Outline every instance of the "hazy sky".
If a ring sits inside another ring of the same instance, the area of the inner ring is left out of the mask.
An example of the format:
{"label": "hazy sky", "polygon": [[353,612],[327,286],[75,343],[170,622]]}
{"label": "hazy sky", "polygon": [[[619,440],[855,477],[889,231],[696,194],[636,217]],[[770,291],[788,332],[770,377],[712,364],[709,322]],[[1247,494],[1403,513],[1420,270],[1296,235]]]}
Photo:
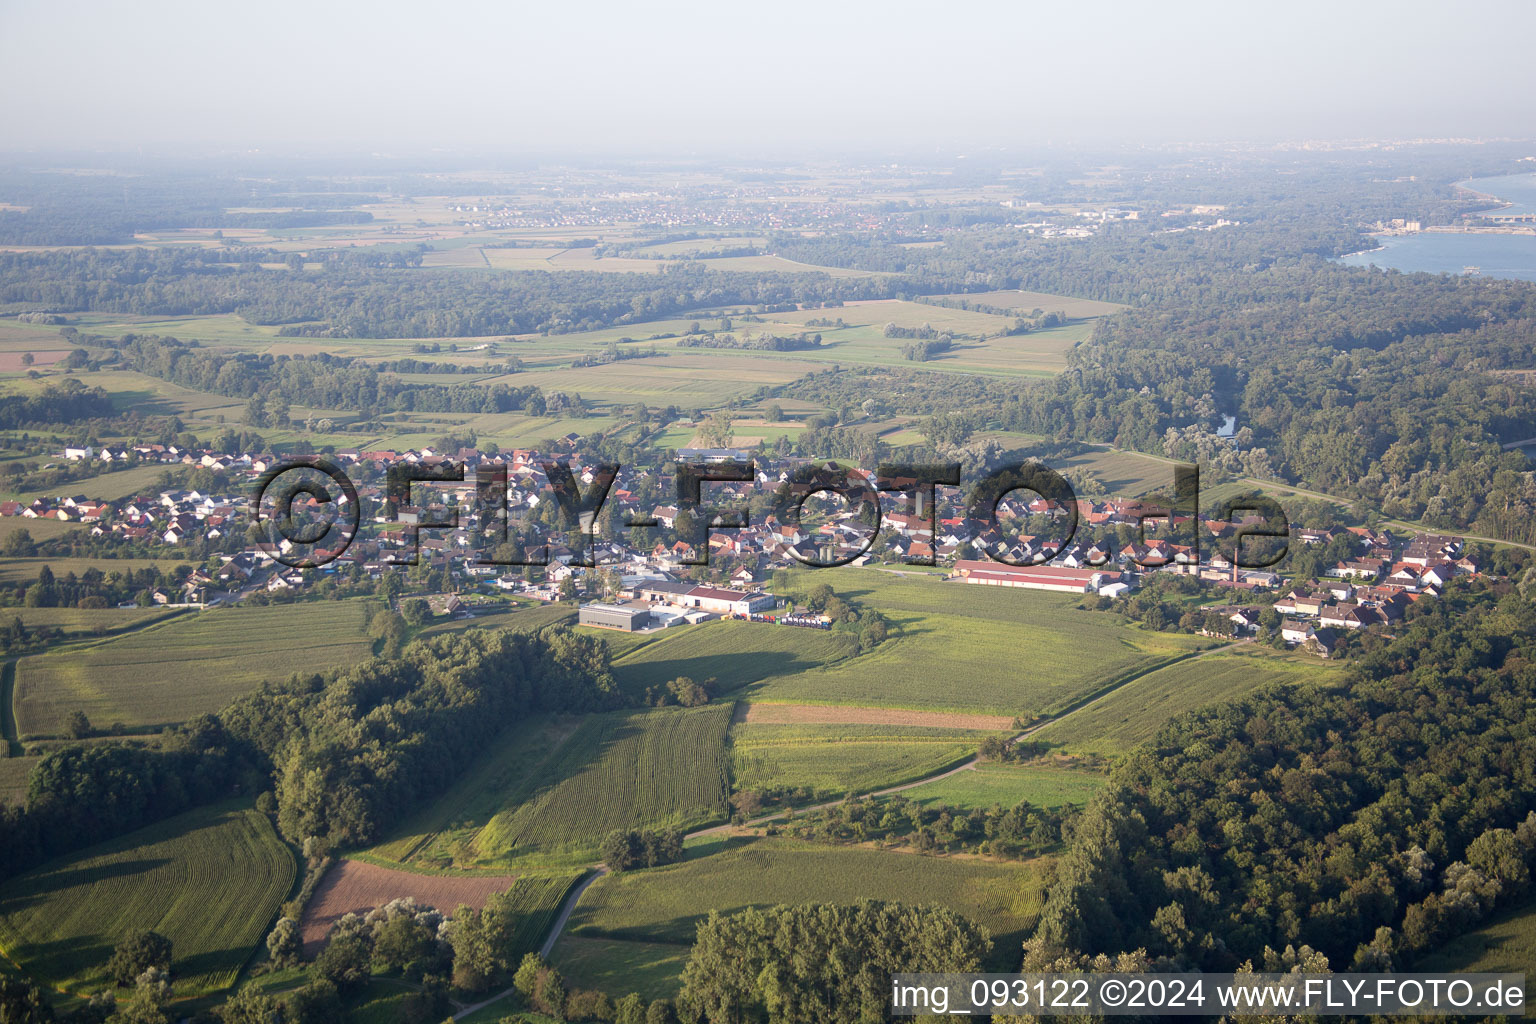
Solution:
{"label": "hazy sky", "polygon": [[0,0],[0,149],[53,148],[200,152],[234,149],[417,153],[436,147],[482,152],[802,155],[820,151],[921,150],[1141,141],[1431,136],[1536,136],[1536,3],[1524,2],[1151,2],[766,2],[397,2],[158,0],[86,3],[75,0]]}

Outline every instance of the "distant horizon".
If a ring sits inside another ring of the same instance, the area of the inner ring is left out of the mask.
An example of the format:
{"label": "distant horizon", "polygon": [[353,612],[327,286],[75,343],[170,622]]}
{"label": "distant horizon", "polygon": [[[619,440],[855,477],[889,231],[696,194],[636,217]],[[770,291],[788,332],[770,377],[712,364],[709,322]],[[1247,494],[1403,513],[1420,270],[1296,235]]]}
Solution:
{"label": "distant horizon", "polygon": [[1116,1],[1064,10],[1052,5],[969,3],[940,12],[911,2],[780,5],[771,17],[685,0],[668,0],[642,9],[605,0],[576,10],[462,0],[424,11],[397,0],[369,4],[278,1],[255,12],[218,10],[184,0],[148,0],[132,7],[12,2],[0,46],[11,94],[0,108],[0,145],[13,152],[100,151],[175,154],[262,151],[285,153],[732,154],[790,151],[963,154],[1002,147],[1248,144],[1242,140],[1305,141],[1536,138],[1536,67],[1525,47],[1536,31],[1536,6],[1505,0],[1473,0],[1454,9],[1427,2],[1298,3],[1279,11],[1199,1],[1153,7]]}

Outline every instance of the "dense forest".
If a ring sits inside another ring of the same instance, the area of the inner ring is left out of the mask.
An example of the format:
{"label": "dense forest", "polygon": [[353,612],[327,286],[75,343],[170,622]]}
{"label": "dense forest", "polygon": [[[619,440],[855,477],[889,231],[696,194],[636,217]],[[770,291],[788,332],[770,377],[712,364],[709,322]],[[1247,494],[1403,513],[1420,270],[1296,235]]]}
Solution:
{"label": "dense forest", "polygon": [[1511,587],[1457,585],[1439,600],[1414,605],[1410,621],[1395,639],[1370,638],[1341,685],[1276,687],[1178,719],[1115,767],[1110,788],[1096,797],[1074,825],[1030,955],[1041,963],[1071,953],[1107,953],[1145,948],[1151,955],[1210,970],[1228,970],[1271,949],[1306,945],[1326,956],[1335,969],[1409,967],[1418,956],[1525,894],[1536,857],[1536,709],[1536,606]]}

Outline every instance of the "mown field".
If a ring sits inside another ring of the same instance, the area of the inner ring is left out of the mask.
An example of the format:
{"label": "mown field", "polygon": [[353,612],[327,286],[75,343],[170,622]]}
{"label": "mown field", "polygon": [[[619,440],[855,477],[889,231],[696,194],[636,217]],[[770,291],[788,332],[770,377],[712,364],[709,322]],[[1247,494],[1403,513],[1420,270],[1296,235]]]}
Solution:
{"label": "mown field", "polygon": [[105,727],[120,722],[131,729],[181,722],[200,713],[215,712],[262,681],[347,664],[370,656],[372,646],[366,632],[367,601],[346,601],[277,606],[218,609],[186,615],[119,637],[23,659],[17,666],[15,712],[21,737],[59,735],[70,712],[82,709],[95,727]]}
{"label": "mown field", "polygon": [[947,769],[974,755],[986,732],[882,725],[793,725],[742,723],[733,726],[731,741],[732,778],[735,789],[759,791],[772,787],[802,787],[828,795],[865,792],[906,782]]}
{"label": "mown field", "polygon": [[1150,741],[1171,717],[1199,707],[1229,701],[1267,684],[1338,678],[1341,670],[1319,659],[1301,655],[1281,656],[1273,652],[1241,649],[1198,657],[1146,674],[1099,700],[1038,731],[1030,738],[1070,752],[1115,755]]}
{"label": "mown field", "polygon": [[[568,925],[568,935],[578,940],[608,941],[601,957],[563,941],[554,958],[572,982],[621,994],[632,989],[625,968],[637,959],[651,964],[646,981],[661,983],[673,964],[680,970],[698,923],[713,909],[725,915],[752,906],[814,902],[852,903],[865,898],[945,906],[990,929],[994,942],[992,969],[1016,970],[1020,943],[1037,921],[1048,862],[1003,863],[974,859],[941,858],[852,847],[826,847],[782,838],[720,842],[680,864],[601,878],[584,893]],[[665,957],[666,945],[675,951],[676,959]]]}
{"label": "mown field", "polygon": [[[683,675],[700,682],[714,677],[718,682],[719,692],[729,692],[759,680],[801,672],[855,655],[858,639],[847,634],[739,620],[719,620],[695,625],[681,626],[637,638],[614,658],[613,674],[627,693],[643,694],[647,687],[661,685]],[[581,631],[600,633],[611,640],[619,637],[611,632],[587,629]]]}
{"label": "mown field", "polygon": [[694,709],[663,709],[641,712],[619,712],[589,717],[516,794],[516,802],[497,813],[476,836],[472,845],[483,862],[496,862],[538,852],[589,856],[612,829],[636,827],[693,827],[725,818],[728,787],[726,736],[732,708],[727,704]]}
{"label": "mown field", "polygon": [[995,805],[1011,807],[1025,800],[1036,806],[1047,807],[1084,803],[1107,782],[1107,776],[1100,773],[1059,768],[989,763],[983,763],[970,770],[905,791],[902,795],[922,805],[941,805],[969,810],[975,808],[987,809]]}
{"label": "mown field", "polygon": [[295,861],[266,818],[253,810],[225,804],[193,811],[50,863],[0,885],[0,948],[32,977],[68,992],[87,993],[110,987],[103,970],[116,941],[134,930],[153,929],[173,942],[176,996],[192,996],[227,988],[270,924],[295,877]]}
{"label": "mown field", "polygon": [[1210,643],[1198,637],[1158,633],[1077,609],[1074,595],[968,585],[916,577],[904,577],[874,569],[843,568],[799,575],[798,587],[826,581],[840,596],[885,614],[894,624],[893,637],[872,651],[837,664],[769,678],[744,687],[741,697],[795,703],[837,703],[949,711],[972,711],[1023,717],[1060,710],[1122,677]]}

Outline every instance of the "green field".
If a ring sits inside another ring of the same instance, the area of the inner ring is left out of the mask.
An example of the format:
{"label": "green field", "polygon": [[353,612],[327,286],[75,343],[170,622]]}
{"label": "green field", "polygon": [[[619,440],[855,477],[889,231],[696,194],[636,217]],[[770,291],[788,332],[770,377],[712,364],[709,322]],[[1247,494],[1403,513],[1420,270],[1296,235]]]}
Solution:
{"label": "green field", "polygon": [[120,722],[133,729],[183,721],[198,714],[213,712],[267,680],[349,664],[372,654],[366,631],[367,601],[215,609],[183,616],[123,636],[23,659],[17,668],[14,708],[21,737],[58,735],[69,712],[80,708],[97,728]]}
{"label": "green field", "polygon": [[588,717],[556,753],[516,794],[516,801],[497,813],[474,839],[473,846],[484,861],[504,860],[530,853],[590,854],[612,829],[642,827],[687,828],[725,819],[728,778],[725,740],[732,709],[728,704],[701,708],[612,713]]}
{"label": "green field", "polygon": [[617,998],[632,991],[639,992],[646,1001],[675,998],[691,946],[672,943],[652,942],[586,937],[567,934],[561,937],[551,954],[550,961],[561,973],[571,987],[602,990]]}
{"label": "green field", "polygon": [[225,804],[193,811],[52,862],[0,886],[0,948],[31,976],[56,988],[86,994],[109,986],[103,971],[115,941],[135,930],[154,929],[173,941],[175,993],[182,998],[226,988],[262,937],[294,881],[295,859],[262,814]]}
{"label": "green field", "polygon": [[1173,716],[1199,707],[1231,700],[1267,684],[1336,678],[1341,670],[1319,659],[1298,655],[1287,657],[1260,650],[1238,650],[1196,658],[1154,671],[1035,733],[1031,738],[1073,752],[1115,755],[1152,740],[1163,725]]}
{"label": "green field", "polygon": [[[721,851],[698,856],[679,864],[601,878],[584,893],[570,922],[569,934],[580,940],[597,939],[643,944],[632,955],[659,967],[664,961],[680,966],[699,922],[713,909],[725,915],[752,906],[814,902],[852,903],[864,898],[943,905],[990,929],[994,942],[992,970],[1016,970],[1020,943],[1037,921],[1046,873],[1043,860],[1012,864],[974,859],[943,858],[852,847],[827,847],[784,839],[730,840]],[[572,975],[577,983],[604,987],[617,994],[627,991],[622,969],[611,980],[603,976],[605,962],[618,966],[628,960],[621,947],[612,947],[585,975]],[[660,945],[671,945],[680,958],[668,961]]]}
{"label": "green field", "polygon": [[[40,497],[85,495],[89,498],[114,501],[143,495],[148,496],[157,495],[162,488],[160,484],[161,477],[168,472],[168,467],[155,464],[110,471],[104,471],[96,476],[35,490],[0,492],[3,499],[29,502]],[[81,524],[71,524],[55,520],[51,526],[46,520],[34,520],[17,517],[12,524],[27,529],[37,541],[53,535],[53,526],[79,528]]]}
{"label": "green field", "polygon": [[474,837],[498,813],[538,786],[537,772],[577,730],[581,720],[569,717],[538,716],[516,723],[496,738],[456,783],[438,799],[428,802],[385,842],[367,852],[393,862],[413,864],[427,868],[445,868],[475,860]]}
{"label": "green field", "polygon": [[775,677],[746,686],[741,697],[790,703],[845,704],[1027,716],[1060,710],[1121,678],[1209,643],[1197,637],[1153,632],[1074,607],[1080,599],[1071,595],[943,582],[923,577],[904,577],[874,569],[843,568],[813,576],[801,573],[799,586],[825,581],[840,595],[882,613],[894,623],[893,637],[872,651],[833,665]]}
{"label": "green field", "polygon": [[120,558],[63,558],[32,557],[28,558],[9,558],[0,560],[0,582],[10,583],[35,580],[43,567],[47,566],[56,577],[62,578],[71,573],[79,575],[93,568],[98,570],[110,577],[113,573],[148,568],[161,568],[169,570],[180,564],[185,563],[186,559]]}
{"label": "green field", "polygon": [[1058,768],[989,763],[981,763],[971,770],[905,791],[902,795],[922,805],[941,805],[969,810],[974,808],[987,809],[995,805],[1011,808],[1024,800],[1041,807],[1054,807],[1069,804],[1083,804],[1107,782],[1107,777],[1099,773]]}
{"label": "green field", "polygon": [[182,610],[157,607],[120,609],[34,608],[23,608],[0,610],[0,617],[18,616],[26,628],[58,629],[66,639],[78,639],[105,635],[140,628],[156,621],[184,614]]}
{"label": "green field", "polygon": [[1061,312],[1073,319],[1086,319],[1110,315],[1127,307],[1115,303],[1044,293],[1013,290],[961,293],[931,297],[935,299],[952,299],[1013,310],[1026,317],[1033,309],[1039,308],[1045,312]]}
{"label": "green field", "polygon": [[[647,687],[661,685],[682,675],[700,682],[714,677],[723,693],[764,679],[801,672],[847,658],[857,652],[857,638],[848,634],[734,620],[718,620],[701,624],[675,627],[639,638],[614,659],[613,674],[627,692],[642,695]],[[593,631],[613,638],[611,631]]]}
{"label": "green field", "polygon": [[867,792],[934,774],[971,757],[988,733],[966,730],[878,725],[794,725],[743,723],[733,726],[731,749],[734,789],[760,791],[770,787],[801,787],[828,795]]}
{"label": "green field", "polygon": [[19,806],[25,802],[31,769],[41,758],[29,757],[6,756],[0,758],[0,804]]}
{"label": "green field", "polygon": [[501,629],[524,633],[536,632],[550,625],[571,624],[577,615],[576,606],[569,604],[551,604],[525,605],[507,604],[504,609],[480,611],[472,619],[454,619],[435,624],[422,629],[418,635],[433,635],[476,628]]}
{"label": "green field", "polygon": [[1460,972],[1514,973],[1536,974],[1536,905],[1528,903],[1498,916],[1482,927],[1451,939],[1437,950],[1411,965],[1413,971],[1441,973]]}

